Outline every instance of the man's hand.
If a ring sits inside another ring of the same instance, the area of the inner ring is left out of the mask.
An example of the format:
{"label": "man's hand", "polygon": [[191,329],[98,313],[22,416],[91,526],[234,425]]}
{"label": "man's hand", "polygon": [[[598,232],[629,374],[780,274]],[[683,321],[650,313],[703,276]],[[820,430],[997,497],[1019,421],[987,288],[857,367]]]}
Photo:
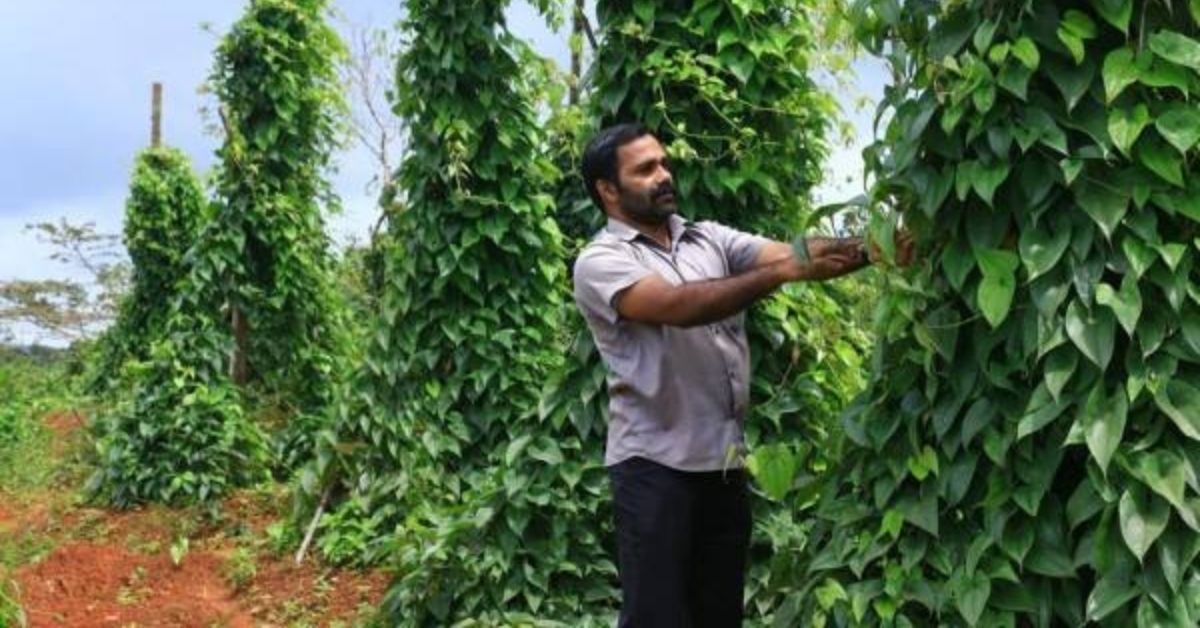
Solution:
{"label": "man's hand", "polygon": [[857,244],[848,244],[843,246],[827,247],[812,255],[806,264],[793,255],[777,263],[781,264],[786,281],[818,281],[830,279],[845,275],[863,267],[864,263]]}
{"label": "man's hand", "polygon": [[[914,240],[911,232],[906,229],[901,229],[894,237],[895,258],[894,261],[895,265],[902,268],[910,266],[915,261],[915,249]],[[869,255],[872,262],[876,262],[884,257],[881,249],[877,243],[872,241],[869,245]]]}

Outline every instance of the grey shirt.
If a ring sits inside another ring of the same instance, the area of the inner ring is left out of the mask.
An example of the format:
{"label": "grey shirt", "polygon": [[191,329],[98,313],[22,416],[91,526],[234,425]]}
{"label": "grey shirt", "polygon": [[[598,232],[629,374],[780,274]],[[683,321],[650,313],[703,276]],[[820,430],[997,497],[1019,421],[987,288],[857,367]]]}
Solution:
{"label": "grey shirt", "polygon": [[584,249],[574,266],[574,292],[576,303],[586,319],[609,373],[610,409],[605,464],[611,466],[636,455],[683,471],[711,471],[739,465],[744,445],[742,424],[748,407],[750,376],[748,345],[742,313],[712,324],[687,328],[641,323],[621,318],[615,306],[623,291],[654,273],[673,285],[728,277],[750,269],[767,240],[711,222],[688,223],[676,215],[670,217],[671,248],[667,250],[629,225],[612,218]]}

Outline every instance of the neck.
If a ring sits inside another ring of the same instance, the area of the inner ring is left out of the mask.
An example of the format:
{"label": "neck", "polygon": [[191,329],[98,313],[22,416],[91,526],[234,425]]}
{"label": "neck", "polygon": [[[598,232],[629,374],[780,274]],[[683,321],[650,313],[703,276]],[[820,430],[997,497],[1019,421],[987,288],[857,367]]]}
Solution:
{"label": "neck", "polygon": [[659,244],[664,248],[670,249],[671,238],[669,217],[657,222],[653,221],[641,220],[636,219],[623,212],[610,213],[610,217],[630,225],[640,233],[651,239]]}

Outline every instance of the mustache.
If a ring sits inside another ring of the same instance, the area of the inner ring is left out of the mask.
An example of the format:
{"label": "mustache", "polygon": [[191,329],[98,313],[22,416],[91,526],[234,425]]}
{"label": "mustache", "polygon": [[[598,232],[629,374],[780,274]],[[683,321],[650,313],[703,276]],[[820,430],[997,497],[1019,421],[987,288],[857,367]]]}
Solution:
{"label": "mustache", "polygon": [[661,197],[668,195],[677,196],[676,190],[672,182],[665,182],[655,188],[652,192],[651,196],[656,200]]}

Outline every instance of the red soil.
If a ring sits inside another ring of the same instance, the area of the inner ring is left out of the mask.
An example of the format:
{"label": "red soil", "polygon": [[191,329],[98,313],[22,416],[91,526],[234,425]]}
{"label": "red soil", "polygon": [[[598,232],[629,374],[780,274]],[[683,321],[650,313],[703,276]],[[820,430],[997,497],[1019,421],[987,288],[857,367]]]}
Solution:
{"label": "red soil", "polygon": [[[335,619],[353,623],[362,607],[376,608],[389,582],[385,573],[346,571],[323,566],[310,554],[304,565],[296,567],[292,555],[273,556],[264,546],[265,531],[283,509],[274,496],[251,496],[243,492],[224,501],[221,521],[201,520],[195,511],[148,507],[119,512],[72,504],[57,494],[33,495],[17,501],[0,494],[0,543],[20,543],[30,535],[50,541],[53,550],[43,558],[7,574],[0,568],[0,582],[10,577],[16,586],[17,598],[32,627],[229,627],[280,626],[302,621],[327,625]],[[65,455],[68,438],[84,426],[85,418],[77,412],[57,412],[46,417],[45,424],[59,436],[51,455]],[[239,546],[255,548],[252,555],[256,570],[236,591],[230,573],[230,560]],[[181,534],[190,538],[190,550],[176,567],[167,549]]]}
{"label": "red soil", "polygon": [[84,426],[86,421],[85,417],[77,411],[59,411],[47,415],[44,420],[45,425],[59,436],[68,436]]}
{"label": "red soil", "polygon": [[43,626],[101,627],[106,626],[209,626],[216,624],[237,628],[255,626],[252,616],[240,609],[229,587],[220,575],[221,560],[210,554],[188,555],[177,568],[166,555],[138,556],[118,547],[85,543],[70,543],[57,548],[46,560],[18,571],[17,578],[22,602],[32,627]]}

